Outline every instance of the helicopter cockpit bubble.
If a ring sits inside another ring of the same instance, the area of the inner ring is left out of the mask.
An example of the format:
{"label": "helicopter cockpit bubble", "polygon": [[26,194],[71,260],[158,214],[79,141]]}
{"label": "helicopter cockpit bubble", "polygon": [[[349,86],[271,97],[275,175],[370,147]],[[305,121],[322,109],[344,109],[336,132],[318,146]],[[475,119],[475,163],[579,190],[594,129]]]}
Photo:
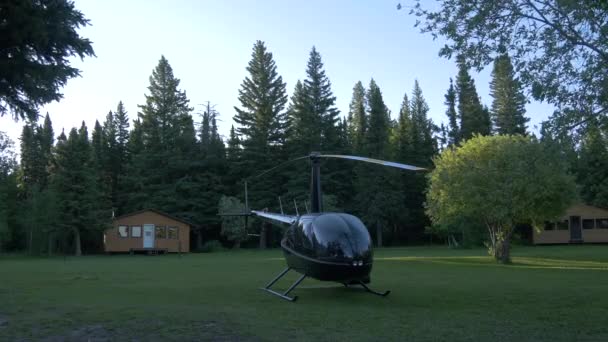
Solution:
{"label": "helicopter cockpit bubble", "polygon": [[287,235],[294,238],[290,243],[296,251],[308,256],[322,260],[337,262],[351,263],[355,261],[355,265],[361,265],[372,262],[372,247],[371,238],[364,224],[357,217],[343,213],[322,213],[300,221],[298,225],[292,226],[293,234]]}

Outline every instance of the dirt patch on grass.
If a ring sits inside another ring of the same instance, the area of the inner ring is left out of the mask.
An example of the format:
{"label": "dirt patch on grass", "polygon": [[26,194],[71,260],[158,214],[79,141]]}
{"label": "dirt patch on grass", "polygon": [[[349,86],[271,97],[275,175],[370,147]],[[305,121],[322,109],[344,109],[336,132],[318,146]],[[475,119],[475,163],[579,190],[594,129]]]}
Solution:
{"label": "dirt patch on grass", "polygon": [[0,330],[7,327],[9,323],[9,321],[8,317],[0,313]]}

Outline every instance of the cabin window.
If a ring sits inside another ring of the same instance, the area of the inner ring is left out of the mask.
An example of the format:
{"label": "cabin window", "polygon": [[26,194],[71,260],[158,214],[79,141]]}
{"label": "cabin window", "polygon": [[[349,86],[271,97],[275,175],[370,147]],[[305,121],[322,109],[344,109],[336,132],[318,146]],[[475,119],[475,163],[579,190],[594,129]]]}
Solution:
{"label": "cabin window", "polygon": [[178,228],[176,227],[168,227],[167,234],[167,238],[170,239],[178,239]]}
{"label": "cabin window", "polygon": [[583,229],[593,229],[595,225],[595,220],[593,219],[583,219],[582,221],[582,225]]}
{"label": "cabin window", "polygon": [[137,238],[142,236],[142,233],[141,226],[131,226],[131,237]]}
{"label": "cabin window", "polygon": [[545,221],[544,228],[544,230],[554,230],[555,228],[555,223],[553,222]]}
{"label": "cabin window", "polygon": [[128,226],[124,225],[120,225],[119,227],[118,225],[118,230],[119,236],[124,238],[128,237]]}
{"label": "cabin window", "polygon": [[596,228],[604,229],[608,229],[608,218],[598,218],[600,219],[596,219]]}
{"label": "cabin window", "polygon": [[166,237],[166,227],[164,226],[156,226],[155,229],[155,238],[160,239],[165,239]]}
{"label": "cabin window", "polygon": [[569,222],[568,220],[564,220],[557,223],[557,229],[560,230],[568,230],[569,228]]}

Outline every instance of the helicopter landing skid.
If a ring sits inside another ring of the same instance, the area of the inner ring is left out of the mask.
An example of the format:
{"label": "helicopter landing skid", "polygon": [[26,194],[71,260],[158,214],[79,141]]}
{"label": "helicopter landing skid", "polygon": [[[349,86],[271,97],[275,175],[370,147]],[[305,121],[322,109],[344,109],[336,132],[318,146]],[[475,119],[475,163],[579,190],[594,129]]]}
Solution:
{"label": "helicopter landing skid", "polygon": [[[365,290],[367,292],[380,296],[385,297],[389,295],[391,291],[389,290],[382,292],[378,292],[368,287],[364,282],[360,281],[354,284],[360,284]],[[347,287],[350,285],[344,282],[344,286]]]}
{"label": "helicopter landing skid", "polygon": [[263,288],[260,288],[263,290],[279,297],[286,300],[293,302],[297,300],[298,296],[290,297],[288,296],[289,292],[290,292],[302,282],[307,275],[302,275],[283,293],[278,292],[271,289],[272,285],[273,285],[289,271],[292,269],[288,267]]}

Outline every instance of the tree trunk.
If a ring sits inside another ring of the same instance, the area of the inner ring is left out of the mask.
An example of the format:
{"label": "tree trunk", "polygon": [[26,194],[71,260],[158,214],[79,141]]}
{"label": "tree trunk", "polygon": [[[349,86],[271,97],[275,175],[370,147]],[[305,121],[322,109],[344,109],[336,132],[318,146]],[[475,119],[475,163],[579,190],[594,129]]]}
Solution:
{"label": "tree trunk", "polygon": [[500,259],[498,261],[503,264],[508,264],[511,262],[510,255],[510,242],[508,238],[506,238],[499,246],[500,253],[499,254]]}
{"label": "tree trunk", "polygon": [[233,249],[240,249],[240,247],[241,241],[239,240],[235,240],[234,242]]}
{"label": "tree trunk", "polygon": [[262,249],[266,249],[267,247],[267,238],[266,234],[267,230],[267,223],[262,223],[262,226],[260,232],[259,248]]}
{"label": "tree trunk", "polygon": [[382,247],[382,227],[380,223],[378,222],[376,225],[376,229],[377,243],[377,247]]}
{"label": "tree trunk", "polygon": [[74,232],[74,236],[75,256],[80,256],[82,255],[81,244],[80,234],[78,229],[74,229],[73,232]]}
{"label": "tree trunk", "polygon": [[197,232],[196,241],[196,248],[198,251],[202,250],[203,244],[203,235],[202,230],[198,230]]}
{"label": "tree trunk", "polygon": [[52,256],[54,251],[54,236],[52,232],[49,232],[48,237],[48,256]]}
{"label": "tree trunk", "polygon": [[29,254],[32,255],[33,251],[33,229],[34,228],[30,227],[29,234]]}

